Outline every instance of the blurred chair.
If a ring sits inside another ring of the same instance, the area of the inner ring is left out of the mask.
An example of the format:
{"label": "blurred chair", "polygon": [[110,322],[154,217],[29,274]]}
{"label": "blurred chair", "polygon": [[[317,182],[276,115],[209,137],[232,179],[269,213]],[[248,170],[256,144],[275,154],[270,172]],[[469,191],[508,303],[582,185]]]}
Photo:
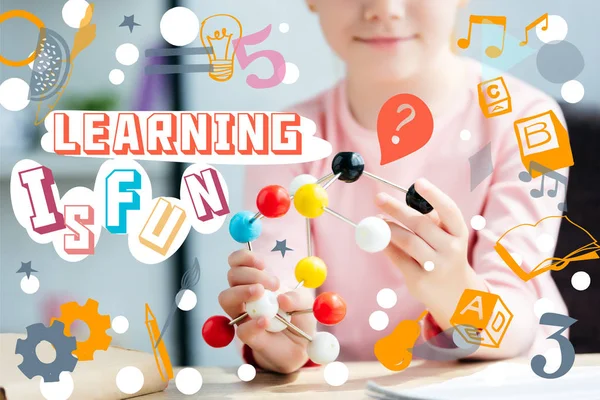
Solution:
{"label": "blurred chair", "polygon": [[[583,227],[596,239],[600,241],[600,111],[597,106],[586,107],[578,105],[561,104],[566,118],[575,164],[570,170],[567,193],[567,216],[575,223]],[[600,353],[600,314],[597,309],[600,304],[600,259],[573,263],[561,271],[551,273],[567,305],[570,316],[578,320],[570,329],[570,338],[577,353]],[[571,276],[578,271],[585,271],[591,276],[591,284],[587,290],[581,291],[574,289],[571,283]],[[571,239],[566,233],[566,226],[561,226],[556,253],[564,253],[563,249],[570,248]]]}

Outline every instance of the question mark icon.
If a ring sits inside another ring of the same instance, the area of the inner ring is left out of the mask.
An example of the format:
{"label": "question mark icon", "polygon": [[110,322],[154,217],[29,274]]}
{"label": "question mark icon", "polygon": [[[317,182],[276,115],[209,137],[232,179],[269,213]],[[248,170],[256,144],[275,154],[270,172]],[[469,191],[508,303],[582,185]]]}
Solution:
{"label": "question mark icon", "polygon": [[[398,94],[387,100],[381,108],[378,116],[377,125],[377,131],[381,154],[381,160],[380,165],[384,165],[397,160],[418,150],[426,144],[431,138],[433,133],[434,125],[432,113],[426,104],[419,97],[409,94]],[[407,110],[411,112],[398,123],[399,114]]]}
{"label": "question mark icon", "polygon": [[[398,107],[397,112],[398,114],[407,109],[411,110],[410,114],[403,120],[400,122],[396,128],[396,132],[400,132],[401,128],[413,120],[415,119],[416,113],[415,109],[410,105],[408,104],[402,104]],[[399,136],[395,135],[393,136],[392,137],[392,143],[394,144],[398,144],[400,140]]]}

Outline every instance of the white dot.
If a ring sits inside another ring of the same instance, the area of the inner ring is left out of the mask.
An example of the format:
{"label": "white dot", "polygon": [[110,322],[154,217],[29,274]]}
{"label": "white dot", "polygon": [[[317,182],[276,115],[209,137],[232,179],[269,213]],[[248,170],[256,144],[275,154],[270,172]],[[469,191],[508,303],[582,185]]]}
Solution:
{"label": "white dot", "polygon": [[201,388],[203,383],[203,378],[199,371],[193,368],[184,368],[178,372],[175,378],[175,384],[177,388],[182,394],[187,395],[193,395],[197,393]]}
{"label": "white dot", "polygon": [[197,296],[193,291],[185,289],[187,290],[180,291],[176,296],[176,301],[180,309],[184,311],[188,311],[193,309],[197,303]]}
{"label": "white dot", "polygon": [[581,271],[579,271],[572,275],[571,283],[574,288],[579,291],[583,291],[585,290],[590,286],[591,282],[591,278],[587,272]]}
{"label": "white dot", "polygon": [[58,382],[44,382],[43,377],[40,381],[40,390],[43,397],[47,400],[67,400],[72,395],[74,388],[74,383],[71,375],[68,371],[64,371],[60,373]]}
{"label": "white dot", "polygon": [[523,258],[520,254],[516,253],[510,253],[510,255],[513,259],[517,265],[521,266],[521,265],[523,262]]}
{"label": "white dot", "polygon": [[337,361],[327,364],[324,370],[324,376],[325,380],[329,385],[337,387],[342,385],[347,382],[349,374],[348,367],[344,363]]}
{"label": "white dot", "polygon": [[138,60],[139,56],[139,52],[138,48],[134,45],[130,43],[126,43],[119,46],[116,51],[116,58],[118,62],[126,66],[134,65]]}
{"label": "white dot", "polygon": [[377,302],[380,307],[387,309],[391,308],[395,306],[397,302],[397,295],[392,289],[388,288],[384,288],[379,291],[377,295]]}
{"label": "white dot", "polygon": [[469,130],[465,129],[464,129],[460,132],[460,136],[461,140],[466,141],[468,141],[471,137],[471,133]]}
{"label": "white dot", "polygon": [[534,304],[534,313],[538,319],[542,317],[545,313],[550,312],[554,312],[554,304],[550,299],[546,298],[539,298]]}
{"label": "white dot", "polygon": [[383,311],[378,310],[372,313],[369,318],[369,324],[371,328],[377,331],[379,331],[383,330],[388,326],[389,322],[389,318],[387,314]]}
{"label": "white dot", "polygon": [[426,271],[430,272],[434,270],[435,266],[435,264],[431,261],[426,261],[423,266],[425,270]]}
{"label": "white dot", "polygon": [[0,84],[0,103],[7,111],[22,111],[29,103],[29,85],[23,80],[19,78],[9,78]]}
{"label": "white dot", "polygon": [[237,374],[240,380],[244,381],[245,382],[249,382],[253,380],[256,376],[256,371],[255,367],[249,364],[242,364],[238,369]]}
{"label": "white dot", "polygon": [[114,85],[119,85],[123,82],[125,77],[123,71],[119,69],[112,69],[109,74],[109,78],[110,82]]}
{"label": "white dot", "polygon": [[160,23],[160,31],[163,38],[169,43],[175,46],[184,46],[190,44],[198,37],[200,29],[200,23],[195,13],[189,9],[184,7],[174,7],[163,14]]}
{"label": "white dot", "polygon": [[548,374],[552,374],[558,370],[561,364],[562,359],[562,355],[559,347],[555,347],[550,349],[549,349],[543,354],[546,359],[546,363],[544,367],[544,372]]}
{"label": "white dot", "polygon": [[84,0],[68,0],[64,5],[62,9],[62,16],[64,21],[70,28],[80,29],[81,21],[85,16],[89,3]]}
{"label": "white dot", "polygon": [[116,316],[112,321],[112,328],[114,332],[118,334],[122,334],[126,332],[128,330],[129,326],[129,322],[127,318],[123,316]]}
{"label": "white dot", "polygon": [[564,100],[569,103],[574,104],[579,102],[583,99],[585,92],[584,86],[580,82],[576,80],[572,80],[563,84],[561,90],[561,94]]}
{"label": "white dot", "polygon": [[394,135],[391,140],[393,144],[398,144],[400,142],[400,138],[398,136]]}
{"label": "white dot", "polygon": [[279,28],[280,32],[283,33],[287,33],[289,30],[290,29],[289,24],[285,23],[280,23]]}
{"label": "white dot", "polygon": [[542,42],[547,43],[564,40],[566,38],[568,31],[568,25],[565,19],[558,15],[549,15],[548,22],[548,28],[544,31],[542,28],[547,25],[543,23],[536,26],[536,33],[538,37]]}
{"label": "white dot", "polygon": [[298,68],[294,63],[287,62],[285,63],[286,69],[285,75],[282,81],[285,84],[292,84],[296,82],[298,80],[300,72]]}
{"label": "white dot", "polygon": [[144,383],[144,376],[142,372],[136,367],[131,366],[127,366],[119,370],[116,377],[116,385],[120,391],[126,394],[134,394],[138,392],[142,387]]}
{"label": "white dot", "polygon": [[545,233],[543,233],[538,236],[536,240],[536,245],[537,249],[541,252],[549,252],[553,250],[555,245],[555,242],[553,236],[549,234]]}
{"label": "white dot", "polygon": [[32,275],[31,274],[29,279],[26,275],[21,279],[20,285],[23,292],[27,294],[33,294],[37,292],[40,286],[40,283],[36,276]]}
{"label": "white dot", "polygon": [[473,229],[478,231],[483,229],[486,225],[486,220],[483,216],[479,215],[476,215],[472,217],[470,222]]}

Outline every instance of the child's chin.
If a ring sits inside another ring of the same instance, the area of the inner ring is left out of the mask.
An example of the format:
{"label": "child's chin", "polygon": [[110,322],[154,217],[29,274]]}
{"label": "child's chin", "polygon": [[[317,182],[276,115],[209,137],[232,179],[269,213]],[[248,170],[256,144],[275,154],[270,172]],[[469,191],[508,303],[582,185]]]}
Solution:
{"label": "child's chin", "polygon": [[371,78],[371,80],[388,81],[398,81],[408,79],[416,75],[420,69],[420,65],[416,62],[407,57],[388,57],[378,62],[374,59],[369,60],[368,64],[361,68],[363,73]]}

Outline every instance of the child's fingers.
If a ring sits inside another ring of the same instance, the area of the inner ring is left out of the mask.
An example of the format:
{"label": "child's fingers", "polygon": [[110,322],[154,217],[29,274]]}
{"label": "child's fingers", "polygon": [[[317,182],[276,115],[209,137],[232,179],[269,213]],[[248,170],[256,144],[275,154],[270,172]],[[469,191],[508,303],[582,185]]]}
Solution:
{"label": "child's fingers", "polygon": [[228,261],[229,265],[232,267],[246,266],[261,270],[265,270],[265,266],[261,258],[255,253],[248,250],[239,250],[234,252],[229,256]]}
{"label": "child's fingers", "polygon": [[235,318],[244,312],[244,303],[247,302],[259,299],[264,293],[264,287],[260,284],[254,284],[250,285],[245,285],[232,287],[220,293],[218,297],[219,304],[223,309],[231,318]]}
{"label": "child's fingers", "polygon": [[259,352],[264,350],[269,344],[269,336],[265,330],[268,326],[269,322],[265,317],[261,317],[255,320],[253,319],[237,327],[237,335],[239,339],[250,347],[255,351]]}
{"label": "child's fingers", "polygon": [[425,179],[421,178],[415,182],[415,188],[419,194],[431,204],[437,212],[443,227],[451,234],[455,236],[463,236],[467,231],[461,211],[453,200],[441,190]]}
{"label": "child's fingers", "polygon": [[277,277],[269,275],[264,271],[249,267],[242,266],[238,267],[232,267],[228,272],[227,276],[229,285],[232,287],[240,285],[243,285],[259,283],[263,285],[267,290],[276,291],[279,287],[279,281]]}
{"label": "child's fingers", "polygon": [[423,272],[421,266],[411,257],[406,254],[402,249],[398,248],[395,244],[391,243],[384,251],[384,252],[394,263],[401,271],[406,279],[407,283],[417,281],[419,277]]}
{"label": "child's fingers", "polygon": [[302,310],[312,308],[312,297],[305,291],[300,289],[292,291],[279,295],[278,298],[279,308],[285,312],[290,312]]}
{"label": "child's fingers", "polygon": [[[436,253],[422,238],[395,223],[388,222],[392,233],[391,238],[391,243],[403,250],[403,252],[414,259],[422,266],[427,261],[434,261],[436,258]],[[437,226],[436,229],[440,229]]]}
{"label": "child's fingers", "polygon": [[432,211],[433,216],[429,215],[423,215],[410,207],[401,201],[385,193],[379,193],[376,200],[377,204],[382,210],[393,218],[407,227],[428,243],[432,247],[436,249],[442,248],[451,236],[438,226],[438,216]]}

